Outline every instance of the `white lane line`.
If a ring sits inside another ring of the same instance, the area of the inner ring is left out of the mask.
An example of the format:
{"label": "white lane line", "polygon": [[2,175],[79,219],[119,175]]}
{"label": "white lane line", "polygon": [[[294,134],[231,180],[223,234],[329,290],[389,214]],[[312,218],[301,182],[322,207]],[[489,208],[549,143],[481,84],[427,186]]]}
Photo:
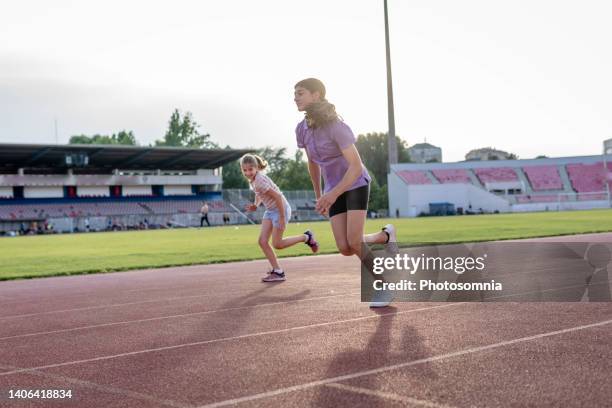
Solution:
{"label": "white lane line", "polygon": [[229,308],[206,311],[172,315],[156,317],[144,319],[130,320],[77,327],[71,328],[29,333],[4,337],[0,337],[0,341],[14,339],[53,334],[70,332],[74,331],[128,324],[148,322],[168,319],[197,316],[232,311],[250,309],[302,302],[303,302],[340,297],[360,295],[357,291],[356,293],[347,293],[335,295],[312,297],[278,302],[264,303],[255,305]]}
{"label": "white lane line", "polygon": [[322,327],[365,320],[381,318],[387,316],[405,314],[420,311],[450,307],[464,304],[466,303],[449,303],[443,305],[421,308],[398,312],[392,312],[384,314],[376,314],[354,318],[294,327],[283,329],[252,333],[236,336],[222,338],[181,344],[141,350],[80,360],[71,361],[34,367],[26,368],[5,372],[1,372],[0,376],[5,376],[18,373],[44,369],[53,368],[106,360],[155,352],[164,351],[216,343],[263,336],[302,330],[313,328]]}
{"label": "white lane line", "polygon": [[[560,291],[569,289],[582,288],[587,289],[590,287],[601,285],[608,285],[612,282],[606,281],[606,282],[587,284],[583,284],[567,286],[555,288],[547,289],[541,289],[533,291],[527,292],[523,292],[516,294],[511,294],[501,295],[484,298],[486,302],[492,299],[499,299],[519,296],[539,293]],[[549,303],[552,301],[545,300],[540,303]],[[580,303],[590,303],[588,302],[577,302]]]}
{"label": "white lane line", "polygon": [[[31,371],[24,374],[62,381],[99,391],[123,396],[144,401],[151,402],[175,408],[193,408],[193,405],[186,404],[166,399],[159,399],[150,395],[136,392],[115,387],[107,386],[88,381],[65,376],[35,371]],[[17,367],[2,365],[0,365],[0,368],[9,369],[16,369]],[[79,395],[73,392],[73,400],[79,401]]]}
{"label": "white lane line", "polygon": [[185,299],[200,298],[204,298],[209,295],[204,294],[200,294],[198,295],[192,295],[166,298],[132,302],[103,305],[93,306],[78,308],[58,310],[17,315],[4,316],[0,317],[0,321],[19,318],[60,313],[80,311],[120,307],[152,303],[159,303]]}
{"label": "white lane line", "polygon": [[394,393],[390,393],[358,387],[355,387],[338,383],[329,383],[324,385],[328,387],[359,394],[371,396],[383,399],[391,400],[408,404],[411,406],[420,406],[430,408],[455,408],[448,405],[436,403],[432,401],[422,400],[400,395]]}
{"label": "white lane line", "polygon": [[431,362],[438,361],[460,356],[515,344],[566,333],[607,325],[612,323],[612,319],[589,324],[539,334],[500,342],[488,345],[470,348],[458,351],[430,357],[382,367],[353,373],[283,388],[275,390],[238,398],[221,401],[214,403],[203,405],[197,408],[214,408],[237,404],[259,399],[272,397],[283,394],[337,382],[344,381],[365,376],[378,374],[398,369]]}

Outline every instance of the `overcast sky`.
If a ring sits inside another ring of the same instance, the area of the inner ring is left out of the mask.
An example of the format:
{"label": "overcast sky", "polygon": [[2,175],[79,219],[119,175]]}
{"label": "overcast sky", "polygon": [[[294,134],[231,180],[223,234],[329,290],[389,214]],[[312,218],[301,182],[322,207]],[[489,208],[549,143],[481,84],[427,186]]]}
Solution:
{"label": "overcast sky", "polygon": [[[203,133],[210,133],[215,142],[236,147],[284,146],[295,151],[295,125],[302,117],[293,104],[293,84],[310,75],[322,79],[328,88],[328,97],[355,133],[387,131],[383,1],[378,0],[144,1],[16,1],[0,0],[0,142],[55,143],[54,121],[57,117],[59,143],[66,143],[72,134],[109,134],[123,129],[133,130],[141,145],[162,137],[173,108],[192,112]],[[530,159],[542,153],[551,157],[601,153],[603,140],[612,137],[612,56],[610,52],[612,3],[604,1],[473,1],[425,1],[389,0],[391,41],[397,134],[411,144],[425,140],[442,148],[444,161],[461,161],[468,150],[489,145]]]}

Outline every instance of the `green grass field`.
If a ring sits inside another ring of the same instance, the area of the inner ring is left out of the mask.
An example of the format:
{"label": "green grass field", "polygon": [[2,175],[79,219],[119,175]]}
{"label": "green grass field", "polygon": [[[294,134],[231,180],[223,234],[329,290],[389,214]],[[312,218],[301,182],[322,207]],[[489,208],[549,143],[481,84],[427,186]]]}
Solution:
{"label": "green grass field", "polygon": [[[259,225],[194,229],[117,232],[0,238],[0,280],[49,276],[104,272],[170,266],[214,263],[264,258],[257,244]],[[398,228],[398,241],[403,244],[436,244],[480,241],[612,231],[612,210],[581,211],[485,215],[476,216],[419,218],[392,220]],[[321,244],[321,253],[337,253],[328,221],[296,224],[292,222],[286,231],[288,235],[300,234],[307,227],[315,232]],[[292,248],[277,252],[281,257],[311,254],[305,245],[298,245]],[[387,220],[368,220],[365,232],[376,232]]]}

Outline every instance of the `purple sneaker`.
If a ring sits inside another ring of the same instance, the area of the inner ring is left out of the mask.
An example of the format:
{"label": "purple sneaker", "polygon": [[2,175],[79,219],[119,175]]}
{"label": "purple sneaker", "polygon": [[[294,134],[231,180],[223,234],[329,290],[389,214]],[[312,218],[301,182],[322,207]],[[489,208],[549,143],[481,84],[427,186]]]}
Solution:
{"label": "purple sneaker", "polygon": [[319,245],[315,238],[314,233],[310,230],[308,230],[303,233],[307,236],[307,240],[305,242],[306,246],[307,244],[311,249],[313,253],[317,253],[319,249]]}

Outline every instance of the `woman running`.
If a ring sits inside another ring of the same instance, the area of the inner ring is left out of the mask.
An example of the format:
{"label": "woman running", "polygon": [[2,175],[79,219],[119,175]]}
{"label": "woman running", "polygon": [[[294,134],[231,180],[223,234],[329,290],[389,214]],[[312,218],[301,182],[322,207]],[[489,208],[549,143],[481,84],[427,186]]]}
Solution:
{"label": "woman running", "polygon": [[[312,77],[298,82],[294,88],[294,100],[300,112],[305,112],[305,118],[296,127],[297,144],[299,148],[305,148],[308,159],[308,167],[317,201],[316,209],[320,214],[329,216],[333,233],[337,247],[341,254],[346,256],[357,255],[363,262],[367,255],[362,253],[362,243],[381,243],[396,242],[396,230],[392,224],[385,225],[380,232],[364,235],[364,229],[369,198],[369,184],[371,180],[367,170],[363,164],[355,145],[355,137],[351,129],[336,113],[335,106],[327,101],[325,85],[319,80]],[[388,305],[393,298],[390,292],[376,291],[369,307],[383,307]],[[321,191],[321,174],[324,181],[324,192]]]}

